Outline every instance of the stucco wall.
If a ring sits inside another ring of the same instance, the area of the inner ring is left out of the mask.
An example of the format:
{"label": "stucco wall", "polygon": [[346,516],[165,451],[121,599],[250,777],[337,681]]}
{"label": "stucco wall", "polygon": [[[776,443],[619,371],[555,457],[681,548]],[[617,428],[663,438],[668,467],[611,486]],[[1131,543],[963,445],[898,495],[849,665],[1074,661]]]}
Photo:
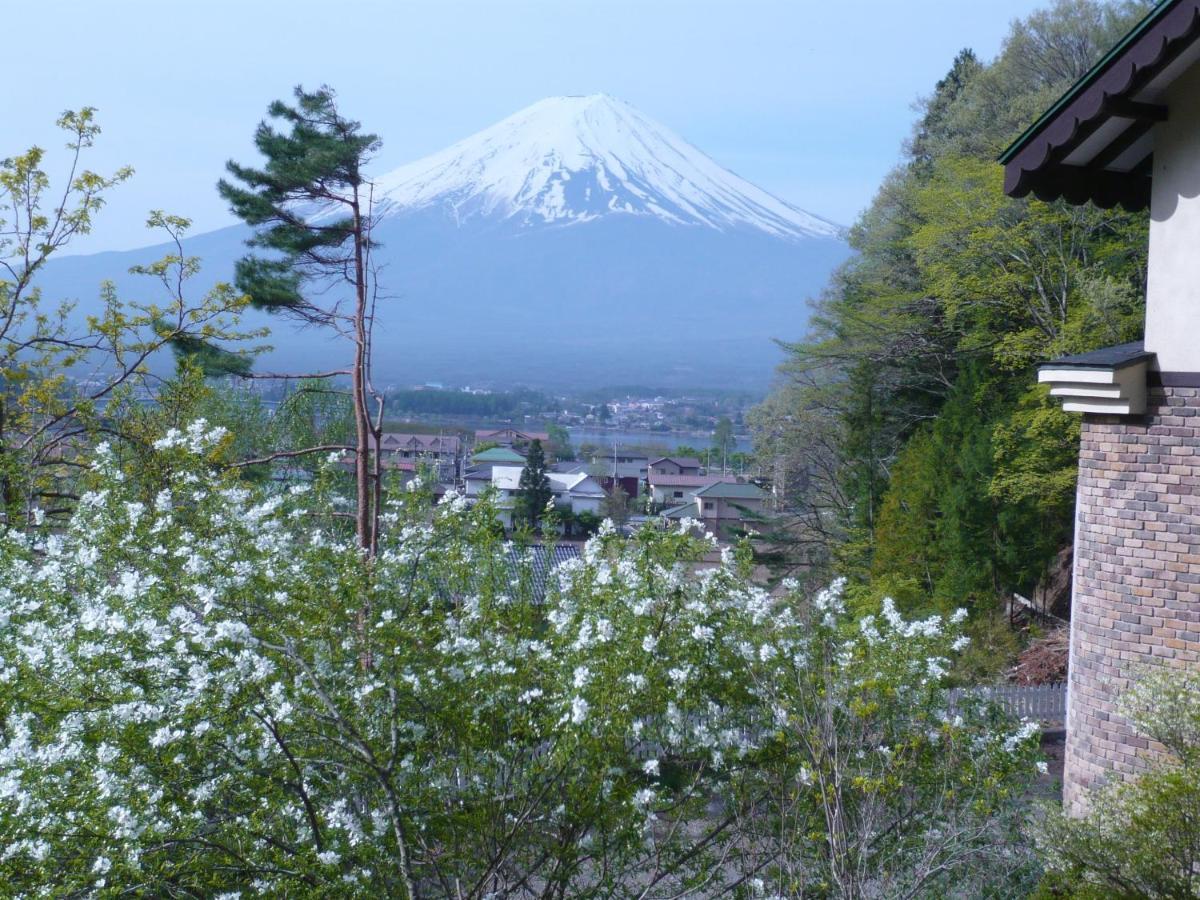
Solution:
{"label": "stucco wall", "polygon": [[1117,699],[1143,666],[1200,666],[1200,388],[1151,388],[1148,415],[1141,417],[1084,416],[1081,441],[1064,788],[1064,803],[1075,813],[1084,808],[1088,788],[1107,779],[1137,774],[1156,751],[1145,738],[1137,736],[1118,712]]}
{"label": "stucco wall", "polygon": [[[650,484],[651,498],[655,504],[679,505],[692,500],[696,492],[701,486],[695,485],[691,486],[681,485],[660,485]],[[675,492],[681,492],[680,498],[675,496]]]}
{"label": "stucco wall", "polygon": [[1157,367],[1165,372],[1200,372],[1200,65],[1192,67],[1172,85],[1165,99],[1170,110],[1170,120],[1156,124],[1152,191],[1147,296],[1146,348],[1158,354]]}

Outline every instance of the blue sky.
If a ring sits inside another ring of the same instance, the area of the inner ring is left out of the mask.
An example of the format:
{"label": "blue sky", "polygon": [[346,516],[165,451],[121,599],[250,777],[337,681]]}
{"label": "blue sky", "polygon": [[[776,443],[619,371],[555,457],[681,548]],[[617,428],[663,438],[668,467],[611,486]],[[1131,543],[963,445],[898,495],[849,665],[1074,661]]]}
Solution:
{"label": "blue sky", "polygon": [[50,147],[62,144],[51,123],[60,110],[87,104],[99,107],[104,133],[91,164],[99,170],[132,163],[138,175],[113,196],[81,250],[121,249],[149,243],[142,225],[147,209],[160,208],[193,218],[198,232],[231,222],[213,187],[226,159],[252,160],[251,134],[270,100],[287,95],[293,85],[327,83],[337,88],[343,109],[385,140],[376,162],[379,172],[442,148],[547,95],[605,92],[629,101],[744,177],[798,205],[847,225],[868,202],[911,127],[914,102],[931,89],[961,47],[970,46],[986,60],[997,52],[1012,20],[1046,4],[1044,0],[606,0],[438,0],[434,2],[316,0],[152,0],[46,0],[5,9],[7,91],[0,95],[3,156],[35,143]]}

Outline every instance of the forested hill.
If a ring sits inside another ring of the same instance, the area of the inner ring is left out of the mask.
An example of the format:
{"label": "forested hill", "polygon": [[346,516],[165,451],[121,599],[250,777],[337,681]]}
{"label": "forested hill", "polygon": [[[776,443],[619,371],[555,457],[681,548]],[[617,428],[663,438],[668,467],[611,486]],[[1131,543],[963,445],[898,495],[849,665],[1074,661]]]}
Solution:
{"label": "forested hill", "polygon": [[1006,198],[997,155],[1155,4],[1150,2],[1059,1],[1013,26],[999,56],[988,64],[964,49],[926,99],[902,157],[850,234],[856,256],[840,269],[815,307],[808,334],[791,345],[776,387],[757,413],[759,451],[774,457],[803,517],[789,536],[795,545],[828,551],[819,555],[855,578],[865,603],[889,593],[908,608],[991,605],[1005,591],[1031,589],[1071,538],[1078,427],[1036,383],[1036,363],[1061,353],[1080,352],[1142,336],[1147,215]]}

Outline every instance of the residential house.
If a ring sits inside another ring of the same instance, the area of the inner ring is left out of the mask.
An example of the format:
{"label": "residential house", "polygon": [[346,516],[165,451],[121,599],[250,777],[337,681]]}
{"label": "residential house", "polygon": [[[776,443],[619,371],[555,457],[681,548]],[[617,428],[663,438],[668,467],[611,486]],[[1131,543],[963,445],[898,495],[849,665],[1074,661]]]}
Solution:
{"label": "residential house", "polygon": [[[601,505],[606,495],[600,484],[584,472],[565,473],[549,471],[547,476],[555,505],[576,514],[584,512],[600,515]],[[523,466],[495,465],[468,473],[464,480],[467,497],[478,497],[489,486],[496,491],[501,521],[505,528],[512,528],[512,511],[516,501]]]}
{"label": "residential house", "polygon": [[1149,211],[1149,249],[1144,340],[1044,363],[1038,377],[1069,411],[1082,414],[1077,495],[1063,801],[1072,813],[1087,809],[1092,787],[1140,775],[1160,751],[1123,716],[1122,696],[1147,670],[1200,669],[1200,337],[1200,0],[1163,0],[1001,156],[1008,195]]}
{"label": "residential house", "polygon": [[476,498],[482,494],[486,488],[491,486],[493,465],[487,464],[470,468],[464,475],[462,481],[464,494],[470,498]]}
{"label": "residential house", "polygon": [[720,481],[697,489],[689,501],[662,512],[664,517],[673,519],[692,518],[700,520],[712,532],[721,533],[749,518],[753,518],[764,511],[767,493],[753,483]]}
{"label": "residential house", "polygon": [[639,480],[646,480],[649,469],[649,457],[644,454],[638,454],[614,449],[609,453],[593,455],[591,461],[593,474],[601,474],[619,479],[633,478]]}
{"label": "residential house", "polygon": [[657,474],[653,469],[648,477],[649,492],[653,503],[658,508],[675,506],[691,501],[697,491],[717,483],[726,482],[732,483],[738,481],[737,476],[703,475]]}
{"label": "residential house", "polygon": [[700,475],[702,471],[702,465],[699,459],[687,457],[661,457],[650,462],[647,477],[651,475]]}
{"label": "residential house", "polygon": [[[402,463],[427,462],[434,464],[438,472],[439,480],[453,481],[460,476],[462,457],[462,443],[458,436],[387,432],[380,435],[379,446],[383,468],[410,468],[398,466]],[[374,439],[371,446],[374,450]]]}
{"label": "residential house", "polygon": [[549,440],[549,434],[544,432],[524,431],[510,427],[494,430],[475,430],[475,444],[493,443],[503,447],[522,449],[527,447],[534,440],[538,440],[545,446]]}
{"label": "residential house", "polygon": [[600,482],[606,491],[612,491],[616,485],[630,498],[637,498],[641,493],[641,487],[647,476],[649,469],[649,459],[647,455],[613,449],[610,453],[594,455],[588,468],[589,473]]}

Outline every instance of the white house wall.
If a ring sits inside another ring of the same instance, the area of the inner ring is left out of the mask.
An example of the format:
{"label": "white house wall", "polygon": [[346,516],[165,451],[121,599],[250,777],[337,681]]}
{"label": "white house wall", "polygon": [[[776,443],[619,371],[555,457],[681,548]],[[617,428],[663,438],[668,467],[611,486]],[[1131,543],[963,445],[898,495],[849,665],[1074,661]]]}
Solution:
{"label": "white house wall", "polygon": [[1155,125],[1154,173],[1152,186],[1145,349],[1157,354],[1157,369],[1166,372],[1200,372],[1200,66],[1195,65],[1168,89],[1169,120]]}

